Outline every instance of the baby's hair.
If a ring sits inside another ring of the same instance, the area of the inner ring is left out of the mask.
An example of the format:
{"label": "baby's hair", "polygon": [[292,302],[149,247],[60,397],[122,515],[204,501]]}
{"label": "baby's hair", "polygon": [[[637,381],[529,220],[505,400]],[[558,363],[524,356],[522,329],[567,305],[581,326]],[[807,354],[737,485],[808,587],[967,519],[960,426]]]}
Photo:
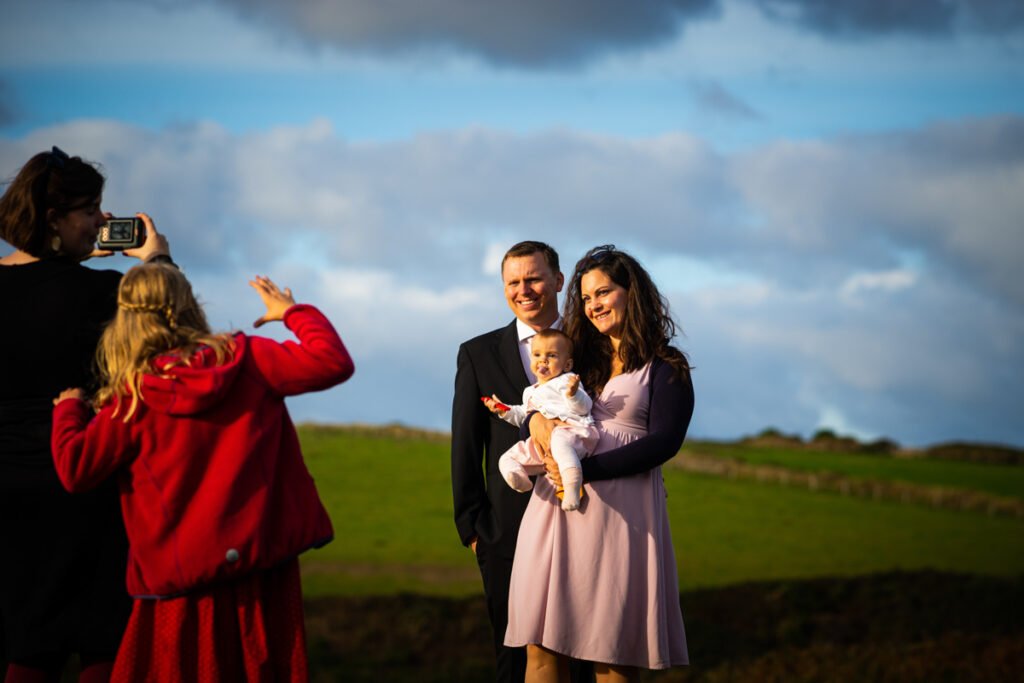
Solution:
{"label": "baby's hair", "polygon": [[574,345],[572,339],[565,333],[561,330],[553,328],[546,328],[535,333],[534,338],[543,339],[563,339],[568,348],[568,355],[572,357],[574,350]]}
{"label": "baby's hair", "polygon": [[[164,371],[178,365],[188,365],[190,357],[201,344],[213,349],[218,365],[233,353],[234,339],[228,334],[212,335],[203,310],[193,295],[191,286],[180,270],[171,264],[149,263],[131,268],[122,278],[118,291],[118,310],[113,320],[104,331],[98,347],[96,360],[101,381],[95,400],[97,408],[112,400],[116,402],[114,416],[119,412],[122,399],[130,396],[130,404],[124,418],[126,423],[135,412],[142,394],[141,386],[144,374]],[[152,360],[161,355],[170,355],[174,359],[160,368],[152,368]]]}

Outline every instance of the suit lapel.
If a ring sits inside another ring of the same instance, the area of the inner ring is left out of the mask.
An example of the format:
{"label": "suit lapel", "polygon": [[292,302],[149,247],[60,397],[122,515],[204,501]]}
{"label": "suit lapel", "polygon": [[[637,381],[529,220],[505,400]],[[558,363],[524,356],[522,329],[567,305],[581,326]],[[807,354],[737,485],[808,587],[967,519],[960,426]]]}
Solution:
{"label": "suit lapel", "polygon": [[500,366],[517,391],[521,393],[529,383],[528,378],[522,364],[519,348],[518,335],[516,321],[514,321],[504,329],[499,337],[496,354]]}

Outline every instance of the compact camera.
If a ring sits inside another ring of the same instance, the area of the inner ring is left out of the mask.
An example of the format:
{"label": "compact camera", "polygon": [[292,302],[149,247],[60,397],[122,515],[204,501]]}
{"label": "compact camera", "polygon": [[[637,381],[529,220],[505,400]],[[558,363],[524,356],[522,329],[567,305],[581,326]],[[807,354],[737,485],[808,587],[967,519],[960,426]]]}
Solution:
{"label": "compact camera", "polygon": [[137,217],[127,218],[110,218],[107,223],[100,228],[97,247],[103,250],[120,251],[137,248],[143,244],[146,234],[144,225],[141,219]]}

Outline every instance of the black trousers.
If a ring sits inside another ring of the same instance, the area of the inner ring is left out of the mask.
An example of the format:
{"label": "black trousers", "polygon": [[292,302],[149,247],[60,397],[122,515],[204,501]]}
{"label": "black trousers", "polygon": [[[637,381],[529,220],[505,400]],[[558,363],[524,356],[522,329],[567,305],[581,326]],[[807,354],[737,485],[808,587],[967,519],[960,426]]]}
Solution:
{"label": "black trousers", "polygon": [[[509,591],[513,559],[504,557],[492,547],[481,541],[477,545],[477,559],[483,581],[489,617],[492,625],[496,658],[496,682],[501,683],[523,683],[526,666],[526,653],[523,647],[507,647],[503,644],[508,620]],[[570,659],[570,673],[572,683],[591,683],[595,680],[592,662]]]}
{"label": "black trousers", "polygon": [[521,647],[511,648],[503,645],[508,618],[509,589],[512,567],[512,558],[505,557],[492,546],[481,540],[477,543],[476,556],[483,582],[488,612],[492,628],[496,657],[496,682],[501,683],[522,683],[525,675],[526,660],[525,649]]}

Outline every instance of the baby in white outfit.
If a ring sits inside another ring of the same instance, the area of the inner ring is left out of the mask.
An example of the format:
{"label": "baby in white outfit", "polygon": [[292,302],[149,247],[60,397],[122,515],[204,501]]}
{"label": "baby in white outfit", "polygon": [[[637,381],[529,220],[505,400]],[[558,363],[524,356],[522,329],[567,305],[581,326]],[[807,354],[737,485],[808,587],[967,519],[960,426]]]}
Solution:
{"label": "baby in white outfit", "polygon": [[[563,511],[577,510],[580,504],[582,481],[580,458],[589,454],[597,444],[599,436],[590,413],[593,403],[580,384],[579,376],[570,372],[572,365],[572,341],[560,330],[549,329],[538,332],[531,341],[531,369],[539,381],[525,389],[521,405],[506,406],[495,396],[483,399],[489,410],[513,425],[521,426],[529,412],[536,411],[551,419],[560,419],[569,426],[557,426],[551,433],[550,451],[557,464],[563,486],[558,491]],[[499,470],[509,486],[518,491],[529,491],[533,486],[529,476],[546,472],[541,458],[531,439],[519,442],[499,457]]]}

